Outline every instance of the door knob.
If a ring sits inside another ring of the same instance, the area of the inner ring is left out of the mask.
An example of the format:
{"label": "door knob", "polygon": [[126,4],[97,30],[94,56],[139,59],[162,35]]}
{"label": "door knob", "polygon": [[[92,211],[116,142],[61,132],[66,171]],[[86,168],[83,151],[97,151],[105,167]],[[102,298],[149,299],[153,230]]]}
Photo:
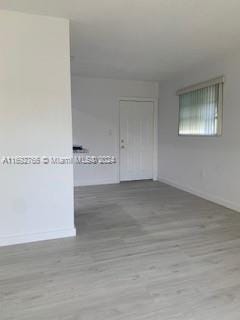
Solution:
{"label": "door knob", "polygon": [[122,144],[121,148],[124,149],[125,148]]}

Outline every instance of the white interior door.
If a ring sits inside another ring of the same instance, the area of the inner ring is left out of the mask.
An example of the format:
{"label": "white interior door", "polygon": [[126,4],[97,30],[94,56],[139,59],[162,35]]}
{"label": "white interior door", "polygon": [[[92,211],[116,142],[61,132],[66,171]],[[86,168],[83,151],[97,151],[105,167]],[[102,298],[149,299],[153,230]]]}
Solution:
{"label": "white interior door", "polygon": [[154,109],[153,102],[143,101],[120,101],[120,181],[124,181],[148,179],[153,179],[153,155],[154,125],[153,119]]}

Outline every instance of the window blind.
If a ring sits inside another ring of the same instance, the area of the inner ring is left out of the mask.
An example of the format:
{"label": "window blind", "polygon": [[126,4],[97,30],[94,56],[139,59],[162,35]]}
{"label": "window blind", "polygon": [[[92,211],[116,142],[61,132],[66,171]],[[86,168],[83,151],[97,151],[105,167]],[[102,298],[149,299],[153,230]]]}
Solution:
{"label": "window blind", "polygon": [[188,135],[211,136],[215,136],[221,134],[221,119],[222,111],[221,113],[222,101],[222,87],[223,83],[222,82],[216,83],[206,86],[196,85],[199,87],[195,90],[194,87],[182,89],[182,94],[180,91],[179,98],[179,135]]}

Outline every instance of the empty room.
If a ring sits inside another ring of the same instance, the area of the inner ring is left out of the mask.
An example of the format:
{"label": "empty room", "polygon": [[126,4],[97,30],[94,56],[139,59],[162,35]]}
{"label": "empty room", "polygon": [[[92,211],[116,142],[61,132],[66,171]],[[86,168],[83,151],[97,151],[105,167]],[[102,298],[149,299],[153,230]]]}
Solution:
{"label": "empty room", "polygon": [[240,3],[236,0],[0,0],[0,239],[0,320],[240,320],[240,314],[240,102],[240,22],[239,17]]}

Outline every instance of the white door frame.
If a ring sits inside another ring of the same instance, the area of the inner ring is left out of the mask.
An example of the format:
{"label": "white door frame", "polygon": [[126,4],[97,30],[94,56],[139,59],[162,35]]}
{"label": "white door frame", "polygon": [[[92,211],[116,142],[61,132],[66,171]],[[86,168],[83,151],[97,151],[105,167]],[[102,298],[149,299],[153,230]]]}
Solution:
{"label": "white door frame", "polygon": [[119,127],[117,139],[118,149],[118,155],[117,155],[119,167],[118,174],[118,181],[120,184],[120,102],[122,101],[126,101],[147,102],[152,102],[153,104],[153,125],[154,129],[153,142],[153,180],[156,181],[158,180],[158,99],[154,98],[150,98],[144,97],[145,98],[137,97],[122,97],[118,98],[118,115],[119,121],[118,125]]}

